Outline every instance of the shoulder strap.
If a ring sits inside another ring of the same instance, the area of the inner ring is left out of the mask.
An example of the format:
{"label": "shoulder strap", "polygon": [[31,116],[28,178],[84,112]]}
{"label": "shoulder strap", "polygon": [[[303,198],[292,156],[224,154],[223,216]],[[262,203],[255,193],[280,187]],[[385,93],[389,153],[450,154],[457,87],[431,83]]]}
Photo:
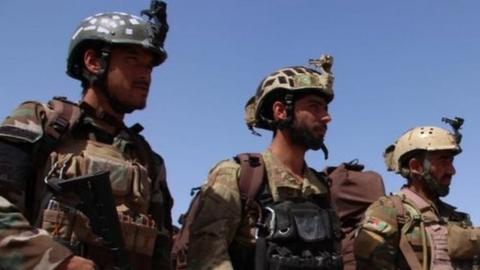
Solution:
{"label": "shoulder strap", "polygon": [[[83,112],[77,104],[67,100],[66,97],[60,97],[56,96],[46,104],[42,104],[45,108],[47,122],[44,128],[44,132],[48,136],[44,136],[45,140],[45,144],[42,145],[41,150],[41,155],[49,155],[65,134],[71,131],[76,126],[80,119]],[[40,209],[45,209],[49,200],[50,200],[53,195],[51,192],[47,192],[40,203]],[[41,219],[39,215],[34,219],[37,227],[41,227],[40,225]],[[27,189],[34,190],[35,188],[35,181],[31,181],[32,185]]]}
{"label": "shoulder strap", "polygon": [[48,136],[53,140],[52,143],[56,143],[60,140],[62,136],[72,129],[78,122],[81,116],[81,111],[80,107],[76,104],[67,100],[65,97],[55,97],[47,103],[46,107],[47,119],[47,123],[45,127],[45,131]]}
{"label": "shoulder strap", "polygon": [[238,182],[240,193],[242,197],[247,199],[254,200],[260,189],[264,180],[265,168],[264,162],[261,153],[243,153],[235,156],[234,158],[236,162],[240,164],[240,173]]}
{"label": "shoulder strap", "polygon": [[403,205],[403,201],[399,194],[391,196],[395,210],[396,214],[397,221],[399,226],[399,235],[400,233],[399,247],[410,269],[415,270],[422,270],[422,267],[417,257],[413,248],[408,241],[406,235],[403,231],[402,228],[406,221],[405,218],[406,214],[405,209]]}

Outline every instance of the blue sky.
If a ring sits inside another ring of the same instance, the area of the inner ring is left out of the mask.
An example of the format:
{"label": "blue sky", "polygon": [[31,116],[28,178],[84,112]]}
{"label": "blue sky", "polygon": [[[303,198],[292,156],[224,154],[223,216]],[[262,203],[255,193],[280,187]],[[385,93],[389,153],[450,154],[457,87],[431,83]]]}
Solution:
{"label": "blue sky", "polygon": [[[185,211],[190,201],[190,188],[201,184],[215,163],[241,152],[264,151],[272,135],[265,131],[262,137],[251,136],[243,121],[243,106],[264,76],[281,67],[306,64],[309,59],[328,53],[334,55],[335,99],[329,108],[333,118],[326,139],[330,152],[330,159],[325,161],[321,152],[307,153],[308,164],[318,169],[356,158],[383,176],[388,192],[395,191],[404,181],[399,176],[386,171],[381,154],[384,149],[409,128],[421,125],[435,125],[447,128],[440,120],[443,116],[460,116],[465,118],[463,146],[464,151],[456,160],[457,173],[446,201],[470,213],[475,224],[480,224],[478,179],[480,174],[476,161],[480,148],[476,138],[480,138],[478,76],[480,69],[480,3],[476,1],[396,1],[246,0],[177,1],[171,0],[168,4],[169,33],[165,44],[169,55],[166,63],[155,70],[147,109],[128,116],[127,123],[141,122],[145,128],[143,133],[156,151],[166,159],[169,186],[175,198],[174,217]],[[84,17],[103,11],[123,11],[135,14],[149,5],[149,0],[104,0],[100,1],[68,0],[29,1],[1,0],[0,5],[0,20],[2,39],[0,46],[0,118],[7,116],[15,106],[25,100],[47,101],[56,94],[79,100],[81,84],[65,75],[66,54],[70,38],[75,28]]]}

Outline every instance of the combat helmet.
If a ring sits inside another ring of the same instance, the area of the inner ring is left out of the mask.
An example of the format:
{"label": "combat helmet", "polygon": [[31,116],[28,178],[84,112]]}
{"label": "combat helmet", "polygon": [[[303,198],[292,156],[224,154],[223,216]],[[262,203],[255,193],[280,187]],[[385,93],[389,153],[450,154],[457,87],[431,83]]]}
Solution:
{"label": "combat helmet", "polygon": [[[387,147],[384,153],[384,158],[387,170],[400,174],[404,177],[408,178],[410,172],[405,163],[418,152],[430,152],[444,150],[451,151],[455,156],[463,151],[460,146],[461,136],[459,130],[463,122],[463,118],[456,118],[453,120],[446,118],[442,119],[453,126],[454,134],[447,130],[433,126],[423,126],[412,128],[403,134],[391,145]],[[423,176],[432,190],[441,196],[445,196],[448,192],[448,188],[444,190],[434,181],[432,181],[432,177],[429,172],[429,164],[426,158],[424,164],[425,169]]]}
{"label": "combat helmet", "polygon": [[168,29],[168,25],[166,19],[166,3],[157,0],[153,0],[150,10],[145,10],[140,14],[145,15],[150,19],[147,19],[126,13],[118,12],[101,13],[88,17],[81,22],[72,36],[68,51],[67,68],[67,74],[75,79],[84,80],[92,80],[91,75],[87,74],[83,69],[83,62],[82,57],[87,45],[95,45],[101,48],[103,60],[107,66],[111,45],[138,45],[142,46],[153,53],[155,57],[155,65],[158,65],[165,61],[167,54],[164,48],[164,43]]}
{"label": "combat helmet", "polygon": [[270,130],[274,130],[277,125],[272,116],[271,108],[272,102],[276,99],[283,99],[287,106],[287,110],[292,109],[293,97],[299,94],[310,93],[318,94],[324,97],[327,103],[331,102],[334,98],[333,89],[334,76],[331,72],[333,61],[333,57],[329,55],[323,55],[318,59],[312,59],[308,62],[316,68],[310,68],[303,66],[292,66],[280,69],[269,75],[263,79],[258,87],[255,95],[249,99],[245,107],[245,120],[249,129],[260,128]]}

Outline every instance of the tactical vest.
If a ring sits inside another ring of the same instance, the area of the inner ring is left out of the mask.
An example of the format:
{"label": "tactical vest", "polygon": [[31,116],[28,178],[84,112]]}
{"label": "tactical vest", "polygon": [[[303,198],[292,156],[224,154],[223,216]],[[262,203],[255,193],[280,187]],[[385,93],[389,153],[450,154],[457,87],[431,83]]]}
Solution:
{"label": "tactical vest", "polygon": [[[169,231],[170,217],[166,210],[162,209],[163,213],[159,212],[162,224],[156,224],[155,220],[149,215],[152,185],[161,185],[164,207],[170,209],[172,201],[165,183],[159,183],[158,175],[161,164],[155,162],[152,150],[144,140],[132,130],[126,128],[113,138],[101,139],[109,136],[96,126],[95,122],[86,115],[77,105],[61,99],[53,99],[46,108],[48,122],[45,131],[48,136],[50,148],[43,174],[37,182],[37,186],[41,186],[36,194],[37,198],[44,198],[42,202],[37,204],[43,214],[38,219],[41,227],[47,230],[54,238],[72,248],[74,252],[92,258],[97,262],[105,260],[103,267],[108,267],[108,252],[102,251],[102,241],[90,231],[88,220],[80,211],[58,202],[66,199],[57,194],[45,199],[45,186],[42,182],[47,183],[52,178],[68,179],[74,177],[87,175],[106,170],[110,172],[110,180],[113,194],[119,216],[126,250],[138,255],[134,265],[141,265],[140,269],[149,269],[150,259],[153,254],[156,240],[160,237],[170,238]],[[160,157],[158,161],[163,162]]]}
{"label": "tactical vest", "polygon": [[333,218],[334,214],[330,208],[322,205],[319,200],[311,199],[302,199],[279,201],[268,206],[264,206],[264,220],[259,226],[256,236],[256,254],[255,269],[283,270],[298,269],[342,269],[342,259],[340,254],[335,251],[333,242],[338,241],[333,226],[334,223]]}
{"label": "tactical vest", "polygon": [[[264,176],[264,166],[255,166],[253,172],[246,173],[245,167],[252,165],[243,165],[240,172],[240,190],[250,190],[250,194],[254,193],[253,199],[243,196],[243,216],[238,233],[249,235],[253,229],[255,233],[255,243],[245,243],[233,242],[228,250],[234,269],[279,270],[302,269],[342,269],[342,258],[335,246],[340,240],[340,233],[338,221],[329,203],[328,198],[321,196],[312,196],[308,198],[295,198],[274,202],[268,183]],[[235,158],[240,164],[249,164],[251,157],[247,159],[240,155]],[[250,179],[242,180],[242,174],[250,175]],[[319,173],[320,180],[325,178]],[[256,155],[256,158],[261,159],[261,155]],[[249,184],[251,187],[241,187]]]}
{"label": "tactical vest", "polygon": [[[242,217],[235,238],[228,248],[230,260],[235,270],[292,269],[341,269],[342,262],[339,253],[340,249],[334,245],[339,244],[341,235],[340,226],[326,198],[313,198],[274,202],[265,174],[265,165],[261,154],[255,153],[244,153],[233,157],[240,165],[240,170],[238,182],[242,205]],[[189,268],[188,250],[192,224],[198,215],[203,203],[202,193],[198,193],[191,202],[188,212],[180,218],[182,227],[176,236],[172,250],[172,260],[174,269],[185,269]],[[325,179],[319,173],[319,179]]]}
{"label": "tactical vest", "polygon": [[[478,257],[480,253],[480,229],[471,227],[469,223],[466,215],[456,212],[459,216],[464,217],[460,220],[450,220],[440,217],[435,211],[431,205],[418,195],[407,188],[403,188],[397,195],[392,197],[397,214],[397,219],[401,227],[401,231],[399,247],[410,269],[416,270],[425,269],[420,263],[418,256],[415,252],[420,250],[414,250],[413,245],[421,246],[421,253],[424,265],[430,265],[430,269],[451,270],[449,269],[462,270],[469,270],[479,266]],[[416,229],[421,235],[422,240],[421,243],[412,243],[407,235],[412,229]]]}
{"label": "tactical vest", "polygon": [[[402,188],[399,194],[403,204],[401,207],[405,209],[410,223],[403,225],[400,242],[400,248],[407,262],[411,269],[423,269],[410,243],[408,243],[405,234],[409,229],[419,225],[422,236],[422,243],[423,265],[427,264],[428,254],[430,258],[429,262],[431,270],[453,270],[452,262],[448,253],[448,231],[447,222],[439,217],[430,204],[418,195],[407,188]],[[396,211],[403,215],[403,210]]]}

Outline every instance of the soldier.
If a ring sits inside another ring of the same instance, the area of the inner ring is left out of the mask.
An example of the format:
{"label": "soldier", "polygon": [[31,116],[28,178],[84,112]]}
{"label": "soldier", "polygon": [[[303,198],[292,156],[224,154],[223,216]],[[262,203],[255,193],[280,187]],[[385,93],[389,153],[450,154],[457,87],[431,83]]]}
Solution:
{"label": "soldier", "polygon": [[[168,27],[166,20],[165,3],[153,0],[151,9],[142,12],[147,18],[116,12],[96,14],[83,20],[72,36],[67,59],[67,74],[81,81],[83,89],[81,101],[77,104],[62,98],[55,98],[48,103],[24,102],[0,125],[0,161],[1,167],[0,194],[16,205],[25,215],[31,223],[46,230],[59,242],[70,248],[76,254],[91,259],[102,269],[116,268],[116,261],[124,258],[112,255],[106,247],[110,243],[99,239],[90,229],[95,224],[89,224],[85,213],[76,208],[76,204],[69,204],[73,197],[54,185],[54,180],[86,177],[104,171],[109,171],[112,193],[115,203],[123,233],[124,247],[128,253],[129,264],[135,269],[168,269],[170,264],[169,256],[171,245],[171,208],[173,202],[166,183],[165,168],[162,158],[152,150],[140,133],[143,128],[138,123],[128,128],[123,121],[125,114],[145,108],[153,69],[165,61],[167,55],[163,47]],[[111,227],[108,223],[103,227]]]}
{"label": "soldier", "polygon": [[[396,172],[406,178],[407,182],[398,193],[381,198],[370,206],[366,212],[355,242],[355,254],[358,261],[359,269],[472,269],[472,263],[474,256],[479,254],[479,244],[476,239],[480,234],[479,230],[471,227],[471,222],[467,214],[456,211],[454,207],[443,202],[440,198],[447,195],[455,170],[453,163],[455,156],[461,153],[459,128],[461,124],[455,126],[455,135],[441,128],[428,126],[413,128],[405,133],[392,145],[387,148],[384,155],[388,170]],[[459,117],[456,122],[464,122]]]}
{"label": "soldier", "polygon": [[55,269],[59,270],[66,269],[94,269],[94,262],[77,256],[72,256],[71,251],[51,238],[46,231],[33,228],[14,205],[10,204],[7,200],[0,196],[0,269]]}
{"label": "soldier", "polygon": [[[306,151],[322,149],[326,152],[324,137],[331,118],[328,112],[328,104],[333,100],[333,75],[329,72],[334,58],[327,56],[322,58],[317,70],[301,66],[295,66],[279,69],[262,80],[255,95],[246,104],[246,122],[250,129],[257,127],[273,131],[273,139],[268,149],[257,158],[251,157],[247,160],[251,164],[262,162],[265,177],[260,178],[262,184],[254,202],[245,198],[239,185],[255,186],[253,176],[245,182],[239,183],[244,167],[234,160],[221,161],[210,172],[207,180],[199,192],[198,197],[199,206],[195,217],[187,218],[193,222],[189,226],[188,250],[174,253],[178,257],[186,256],[186,264],[179,267],[177,259],[177,268],[199,269],[341,269],[341,259],[338,253],[338,227],[328,199],[329,190],[324,176],[309,168],[304,160]],[[272,223],[283,224],[287,226],[279,230],[267,225]],[[256,223],[263,223],[261,230],[256,230]],[[285,211],[292,211],[292,216],[281,215]],[[298,222],[296,226],[286,220],[294,220]],[[181,231],[179,237],[187,235]],[[289,235],[284,240],[281,235]]]}

